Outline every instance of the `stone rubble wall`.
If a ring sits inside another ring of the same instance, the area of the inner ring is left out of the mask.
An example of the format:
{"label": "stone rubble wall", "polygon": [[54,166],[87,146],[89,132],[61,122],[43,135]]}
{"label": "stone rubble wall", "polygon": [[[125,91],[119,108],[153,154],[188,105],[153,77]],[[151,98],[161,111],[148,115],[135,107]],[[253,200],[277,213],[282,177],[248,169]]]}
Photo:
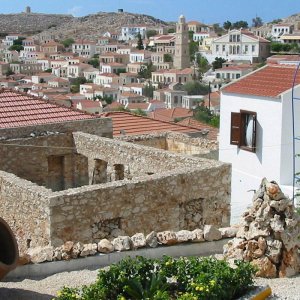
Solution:
{"label": "stone rubble wall", "polygon": [[190,155],[212,159],[218,159],[218,142],[214,140],[210,140],[206,138],[201,137],[193,138],[185,134],[172,132],[167,132],[163,133],[159,133],[139,135],[129,136],[120,136],[116,138],[119,140],[125,141],[156,148],[166,150],[177,153]]}
{"label": "stone rubble wall", "polygon": [[70,121],[62,123],[56,123],[37,125],[20,127],[0,129],[0,140],[20,138],[43,135],[43,134],[48,132],[61,133],[70,133],[76,131],[82,131],[87,133],[105,137],[112,138],[112,119],[108,118],[96,118],[94,119],[89,119],[73,121]]}
{"label": "stone rubble wall", "polygon": [[246,211],[242,216],[242,222],[239,226],[236,236],[233,240],[229,241],[225,248],[225,257],[232,260],[237,259],[248,261],[258,268],[256,276],[273,278],[276,277],[288,277],[296,275],[300,272],[300,217],[290,199],[282,193],[277,183],[273,182],[269,182],[264,178],[258,190],[254,196],[252,207]]}
{"label": "stone rubble wall", "polygon": [[173,231],[169,231],[157,232],[153,231],[146,235],[140,232],[131,236],[118,236],[112,240],[102,239],[97,243],[90,243],[84,244],[79,242],[69,241],[58,247],[48,246],[31,248],[25,253],[21,259],[21,264],[34,263],[40,263],[48,261],[53,261],[68,260],[95,255],[101,253],[102,255],[111,253],[115,251],[125,251],[136,250],[140,248],[155,248],[159,246],[167,246],[185,243],[196,243],[216,241],[233,237],[234,237],[238,228],[229,228],[231,227],[217,229],[217,227],[210,225],[205,225],[203,229],[198,228],[192,231],[186,230],[182,230],[177,232]]}
{"label": "stone rubble wall", "polygon": [[120,164],[129,165],[132,173],[140,176],[149,173],[156,173],[170,171],[179,168],[192,168],[201,167],[201,169],[206,168],[221,166],[222,162],[188,156],[180,155],[149,147],[142,146],[117,140],[103,139],[81,132],[75,132],[73,135],[74,139],[74,143],[78,153],[85,155],[90,159],[101,159],[116,164]]}
{"label": "stone rubble wall", "polygon": [[[212,224],[220,226],[228,226],[230,218],[230,166],[225,164],[217,167],[192,169],[186,168],[174,171],[133,179],[82,187],[70,190],[53,193],[50,200],[51,230],[51,244],[57,246],[68,240],[78,241],[85,243],[92,240],[96,242],[105,237],[111,237],[113,229],[118,234],[121,229],[123,234],[131,235],[135,233],[138,227],[143,232],[167,230],[179,230],[184,228],[193,229],[201,227],[205,224]],[[108,229],[102,228],[99,224],[115,220],[120,217],[119,229],[112,226],[107,236],[102,234]]]}
{"label": "stone rubble wall", "polygon": [[[74,153],[72,136],[71,134],[53,134],[55,135],[33,137],[18,139],[0,141],[0,157],[2,158],[0,161],[0,170],[14,174],[24,179],[34,182],[39,185],[48,186],[48,157],[52,155],[60,156],[61,155],[67,155],[71,156]],[[71,160],[69,164],[64,164],[65,173],[69,172],[71,174],[72,166]],[[70,175],[66,177],[72,177]]]}
{"label": "stone rubble wall", "polygon": [[1,215],[9,225],[17,239],[20,253],[24,253],[27,249],[29,247],[45,246],[49,244],[50,238],[50,220],[49,197],[50,191],[45,188],[6,172],[0,171],[0,209]]}

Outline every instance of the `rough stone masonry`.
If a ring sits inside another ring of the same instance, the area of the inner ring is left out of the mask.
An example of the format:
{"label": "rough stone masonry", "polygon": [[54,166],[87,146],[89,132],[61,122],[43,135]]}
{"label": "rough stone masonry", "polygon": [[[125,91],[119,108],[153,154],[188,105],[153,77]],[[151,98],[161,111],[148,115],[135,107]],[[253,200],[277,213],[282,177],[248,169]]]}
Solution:
{"label": "rough stone masonry", "polygon": [[249,261],[259,269],[256,275],[262,277],[267,277],[271,278],[278,277],[290,277],[300,272],[300,257],[299,253],[300,243],[300,217],[295,208],[291,200],[282,193],[278,185],[274,182],[269,182],[265,179],[263,179],[260,187],[254,196],[252,207],[243,214],[243,220],[234,239],[229,241],[225,248],[225,257],[229,259],[239,259]]}
{"label": "rough stone masonry", "polygon": [[[89,130],[92,134],[70,131],[66,128],[67,133],[62,133],[55,127],[54,134],[42,136],[37,135],[28,137],[28,130],[15,131],[14,140],[6,139],[0,145],[2,164],[0,174],[0,207],[1,215],[9,224],[16,236],[22,254],[31,248],[49,246],[58,247],[68,241],[87,243],[97,243],[102,239],[111,239],[123,235],[131,236],[138,232],[147,233],[153,231],[159,232],[169,230],[174,230],[203,228],[206,223],[220,227],[228,226],[230,218],[230,165],[212,160],[175,154],[170,152],[98,136]],[[106,131],[100,133],[107,135]]]}

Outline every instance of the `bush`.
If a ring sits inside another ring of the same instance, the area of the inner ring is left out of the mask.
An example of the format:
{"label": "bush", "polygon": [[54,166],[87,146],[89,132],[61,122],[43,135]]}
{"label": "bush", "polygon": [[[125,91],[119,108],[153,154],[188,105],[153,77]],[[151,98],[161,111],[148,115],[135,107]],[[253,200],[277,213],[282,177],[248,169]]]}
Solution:
{"label": "bush", "polygon": [[214,259],[215,258],[201,258],[195,257],[175,259],[166,256],[161,260],[156,260],[139,257],[135,259],[129,258],[124,259],[118,263],[111,265],[108,271],[100,270],[96,282],[90,286],[86,286],[81,289],[64,287],[58,294],[57,300],[105,300],[109,299],[126,300],[171,300],[175,299],[182,300],[189,300],[208,299],[212,300],[223,299],[233,299],[242,295],[253,285],[253,277],[256,271],[254,267],[247,262],[236,262],[236,268],[234,269],[229,266],[227,262]]}

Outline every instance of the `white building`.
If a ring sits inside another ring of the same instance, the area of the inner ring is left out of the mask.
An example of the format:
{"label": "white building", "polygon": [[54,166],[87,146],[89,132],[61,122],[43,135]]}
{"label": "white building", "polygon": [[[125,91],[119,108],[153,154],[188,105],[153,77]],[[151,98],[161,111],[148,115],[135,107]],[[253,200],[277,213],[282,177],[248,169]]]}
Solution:
{"label": "white building", "polygon": [[211,46],[211,52],[201,52],[207,59],[210,63],[215,60],[216,57],[221,57],[227,60],[238,60],[249,61],[250,63],[259,62],[263,59],[268,57],[270,53],[270,41],[267,40],[261,37],[256,36],[252,33],[246,30],[231,30],[226,34],[220,37],[213,40]]}
{"label": "white building", "polygon": [[282,35],[291,34],[293,31],[294,26],[290,24],[278,23],[280,24],[273,24],[271,34],[273,41],[279,42],[283,41],[280,39]]}
{"label": "white building", "polygon": [[[253,191],[258,188],[261,181],[265,176],[268,180],[275,180],[282,188],[284,193],[292,195],[293,176],[293,145],[291,91],[295,66],[268,65],[228,85],[222,90],[221,99],[219,151],[219,160],[232,164],[232,214],[232,222],[237,222],[239,217],[250,203],[253,196]],[[300,98],[300,74],[298,74],[295,95]],[[300,116],[300,101],[297,101],[295,109],[296,115]],[[300,125],[299,120],[296,127],[296,135],[300,137]],[[296,153],[300,153],[300,142],[298,142]],[[299,159],[295,169],[300,171]]]}
{"label": "white building", "polygon": [[146,26],[134,25],[136,26],[128,26],[122,27],[121,32],[120,40],[124,41],[128,41],[136,38],[139,32],[141,35],[142,39],[144,38],[146,34],[147,28]]}
{"label": "white building", "polygon": [[78,40],[73,44],[72,45],[72,52],[79,55],[79,56],[87,58],[92,58],[96,53],[96,43],[91,41],[82,40]]}

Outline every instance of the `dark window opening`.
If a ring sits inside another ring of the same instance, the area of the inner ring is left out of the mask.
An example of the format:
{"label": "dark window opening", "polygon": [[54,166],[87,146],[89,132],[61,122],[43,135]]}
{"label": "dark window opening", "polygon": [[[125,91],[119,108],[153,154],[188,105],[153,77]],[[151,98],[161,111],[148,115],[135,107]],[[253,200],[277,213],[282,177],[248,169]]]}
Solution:
{"label": "dark window opening", "polygon": [[247,151],[256,152],[256,130],[257,117],[255,112],[241,110],[239,113],[231,113],[231,127],[230,144],[235,145],[242,149]]}

